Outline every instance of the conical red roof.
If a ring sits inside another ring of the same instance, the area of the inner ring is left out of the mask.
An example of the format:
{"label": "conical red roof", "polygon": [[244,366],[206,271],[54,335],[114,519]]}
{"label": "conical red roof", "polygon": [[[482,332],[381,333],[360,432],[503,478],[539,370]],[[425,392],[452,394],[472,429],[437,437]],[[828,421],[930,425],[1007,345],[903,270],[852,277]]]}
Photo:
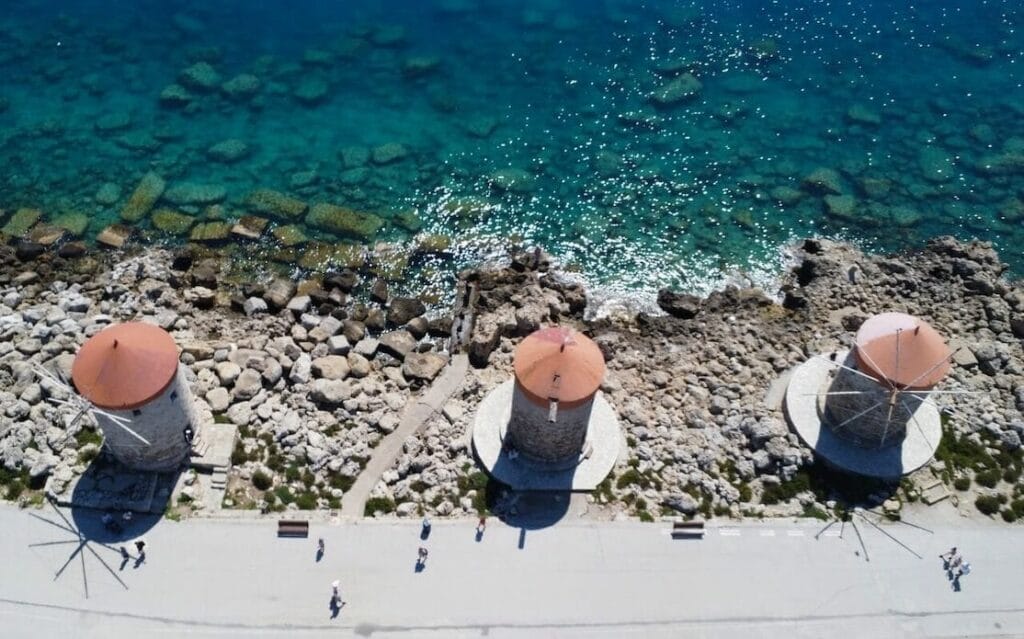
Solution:
{"label": "conical red roof", "polygon": [[950,351],[941,335],[923,320],[903,313],[884,313],[872,317],[865,321],[858,331],[856,339],[858,368],[873,377],[901,388],[930,388],[943,379],[950,369]]}
{"label": "conical red roof", "polygon": [[93,336],[81,348],[72,365],[72,379],[78,392],[99,408],[122,410],[135,408],[145,404],[162,393],[175,377],[178,363],[178,351],[172,337],[157,325],[137,322],[114,325]]}
{"label": "conical red roof", "polygon": [[600,387],[605,371],[605,362],[599,347],[585,335],[568,328],[554,326],[538,330],[527,337],[517,347],[514,357],[514,373],[518,384],[530,398],[543,404],[552,399],[562,404],[579,403],[592,397]]}

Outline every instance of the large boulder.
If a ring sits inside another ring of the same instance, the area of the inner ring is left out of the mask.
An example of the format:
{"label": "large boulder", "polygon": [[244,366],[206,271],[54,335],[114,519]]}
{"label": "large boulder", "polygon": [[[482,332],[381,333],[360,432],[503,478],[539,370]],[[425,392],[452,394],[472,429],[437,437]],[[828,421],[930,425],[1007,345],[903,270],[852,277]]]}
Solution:
{"label": "large boulder", "polygon": [[315,377],[326,379],[343,379],[348,376],[350,369],[347,358],[340,355],[329,355],[312,360],[312,371]]}
{"label": "large boulder", "polygon": [[249,210],[278,219],[287,220],[298,218],[307,211],[307,203],[280,192],[268,189],[259,189],[252,192],[247,196],[245,204]]}
{"label": "large boulder", "polygon": [[279,309],[286,308],[288,304],[297,291],[297,284],[288,278],[275,278],[267,287],[263,297],[266,302],[275,309]]}
{"label": "large boulder", "polygon": [[407,355],[415,348],[417,341],[408,331],[402,330],[397,330],[382,334],[379,340],[379,348],[380,350],[393,356],[400,360],[404,360]]}
{"label": "large boulder", "polygon": [[676,293],[667,289],[663,289],[659,291],[657,298],[657,303],[662,310],[672,316],[683,319],[690,319],[694,317],[699,313],[701,306],[701,298],[693,295]]}
{"label": "large boulder", "polygon": [[487,366],[490,354],[497,346],[502,335],[502,325],[492,316],[488,315],[480,318],[475,324],[468,349],[469,362],[474,366],[480,368]]}
{"label": "large boulder", "polygon": [[339,379],[317,379],[312,383],[310,393],[310,398],[315,402],[323,404],[336,405],[340,404],[352,395],[352,390],[348,384],[344,381]]}
{"label": "large boulder", "polygon": [[159,176],[151,172],[143,176],[136,188],[121,212],[121,218],[128,222],[137,222],[147,215],[166,190],[166,182]]}
{"label": "large boulder", "polygon": [[386,318],[388,323],[395,326],[400,326],[404,325],[414,318],[419,316],[426,312],[426,308],[422,301],[416,298],[402,297],[393,298],[387,310]]}

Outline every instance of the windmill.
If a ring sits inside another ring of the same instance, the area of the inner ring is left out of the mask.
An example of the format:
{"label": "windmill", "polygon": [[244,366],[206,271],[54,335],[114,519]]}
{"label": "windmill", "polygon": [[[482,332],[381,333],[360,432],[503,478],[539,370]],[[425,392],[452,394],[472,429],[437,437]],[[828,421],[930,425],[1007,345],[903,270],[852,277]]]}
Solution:
{"label": "windmill", "polygon": [[949,350],[942,336],[923,320],[903,313],[883,313],[870,318],[861,325],[850,349],[814,356],[794,370],[786,389],[785,406],[787,419],[803,441],[834,466],[859,474],[885,478],[895,478],[916,470],[931,459],[941,439],[942,431],[940,410],[933,400],[935,395],[967,395],[967,391],[934,389],[948,374],[956,351]]}
{"label": "windmill", "polygon": [[858,445],[879,449],[902,442],[908,423],[914,423],[919,430],[916,415],[921,404],[927,402],[937,410],[930,397],[935,394],[967,394],[967,391],[938,391],[933,389],[948,374],[955,352],[949,349],[940,335],[924,321],[904,313],[883,313],[866,320],[859,329],[851,353],[842,361],[825,358],[835,369],[827,389],[816,392],[824,416],[833,433]]}

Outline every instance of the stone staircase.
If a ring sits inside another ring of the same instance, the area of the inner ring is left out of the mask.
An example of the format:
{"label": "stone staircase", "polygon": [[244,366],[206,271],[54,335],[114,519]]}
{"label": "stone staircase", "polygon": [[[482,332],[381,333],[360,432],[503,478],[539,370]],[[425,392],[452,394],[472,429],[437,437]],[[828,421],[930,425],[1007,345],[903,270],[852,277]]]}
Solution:
{"label": "stone staircase", "polygon": [[218,466],[213,469],[211,477],[211,488],[221,491],[226,490],[227,476],[229,470],[229,466]]}

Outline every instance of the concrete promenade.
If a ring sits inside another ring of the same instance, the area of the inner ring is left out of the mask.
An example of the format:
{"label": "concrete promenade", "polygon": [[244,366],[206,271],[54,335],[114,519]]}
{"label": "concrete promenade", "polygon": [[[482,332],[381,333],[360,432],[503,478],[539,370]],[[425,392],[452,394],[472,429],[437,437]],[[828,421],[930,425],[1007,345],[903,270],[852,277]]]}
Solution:
{"label": "concrete promenade", "polygon": [[[950,527],[930,534],[902,524],[887,524],[883,529],[920,555],[920,559],[866,523],[835,525],[815,540],[824,524],[814,521],[711,525],[704,540],[672,541],[665,524],[562,522],[552,528],[522,532],[492,519],[481,541],[475,541],[475,521],[435,522],[429,541],[420,542],[418,522],[313,523],[309,539],[277,539],[273,520],[160,522],[146,534],[149,559],[137,569],[130,563],[120,572],[117,549],[89,544],[127,586],[126,590],[91,552],[82,553],[90,598],[84,596],[83,563],[77,555],[57,580],[54,576],[78,544],[29,545],[76,539],[73,535],[30,514],[64,525],[49,505],[38,511],[1,506],[0,637],[255,636],[460,637],[817,637],[1024,637],[1024,560],[1019,547],[1024,534],[1019,526]],[[962,592],[952,592],[937,555],[956,543],[972,563],[973,573],[962,579]],[[334,620],[328,608],[331,580],[340,579],[345,606]],[[431,549],[426,571],[415,573],[416,550],[421,543]],[[315,562],[316,537],[326,540],[326,556]]]}

